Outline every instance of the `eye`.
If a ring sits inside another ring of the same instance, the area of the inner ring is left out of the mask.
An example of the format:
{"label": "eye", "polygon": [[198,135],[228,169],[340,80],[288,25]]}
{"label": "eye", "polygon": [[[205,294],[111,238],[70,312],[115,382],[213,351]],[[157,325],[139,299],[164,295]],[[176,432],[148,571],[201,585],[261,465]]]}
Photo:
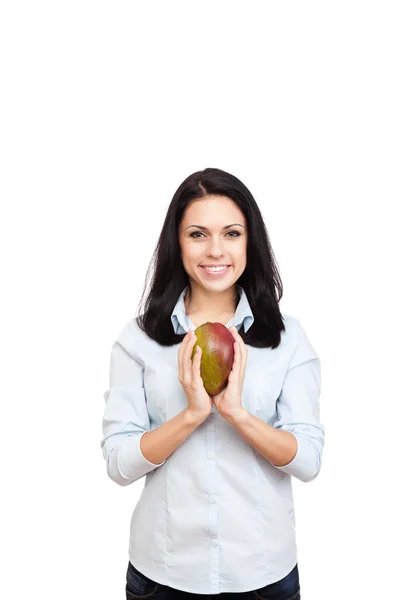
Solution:
{"label": "eye", "polygon": [[[242,234],[241,233],[235,230],[232,230],[228,232],[228,237],[238,237]],[[200,239],[196,236],[195,238],[195,234],[199,234],[203,235],[203,232],[197,231],[195,231],[188,236],[196,239]],[[229,235],[231,233],[238,234],[233,236]]]}

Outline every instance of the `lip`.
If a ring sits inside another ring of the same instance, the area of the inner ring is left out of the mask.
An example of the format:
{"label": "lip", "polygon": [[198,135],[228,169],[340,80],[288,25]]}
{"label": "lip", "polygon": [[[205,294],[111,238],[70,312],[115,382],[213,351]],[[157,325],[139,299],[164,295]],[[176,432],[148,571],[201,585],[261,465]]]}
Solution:
{"label": "lip", "polygon": [[228,271],[230,267],[231,269],[231,265],[228,265],[224,270],[215,272],[207,270],[204,266],[200,265],[200,267],[207,276],[212,277],[223,277]]}

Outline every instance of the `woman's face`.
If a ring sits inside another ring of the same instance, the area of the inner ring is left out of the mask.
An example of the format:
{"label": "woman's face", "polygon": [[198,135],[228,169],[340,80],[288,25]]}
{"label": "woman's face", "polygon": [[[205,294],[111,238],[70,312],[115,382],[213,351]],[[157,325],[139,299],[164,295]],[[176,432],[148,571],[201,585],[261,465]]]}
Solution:
{"label": "woman's face", "polygon": [[[244,216],[236,204],[229,197],[210,195],[193,201],[187,208],[179,227],[179,240],[183,265],[189,276],[191,285],[195,282],[202,287],[211,291],[222,291],[232,286],[244,271],[246,266],[247,226]],[[219,274],[208,273],[202,265],[229,265],[227,269]]]}

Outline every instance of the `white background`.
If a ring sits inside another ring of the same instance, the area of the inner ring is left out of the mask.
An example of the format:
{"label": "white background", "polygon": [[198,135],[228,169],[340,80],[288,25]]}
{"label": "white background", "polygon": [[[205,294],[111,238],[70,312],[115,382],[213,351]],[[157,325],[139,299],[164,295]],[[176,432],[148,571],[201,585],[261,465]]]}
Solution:
{"label": "white background", "polygon": [[399,526],[398,374],[399,350],[398,234],[399,174],[399,20],[396,2],[264,2],[260,1],[144,2],[10,2],[0,8],[1,104],[1,360],[2,370],[1,415],[2,477],[1,544],[3,548],[1,596],[9,600],[24,597],[47,599],[94,598],[100,600],[124,598],[130,519],[145,479],[122,489],[108,478],[99,442],[111,346],[127,320],[134,316],[144,287],[146,271],[173,194],[186,176],[205,167],[217,167],[235,174],[249,187],[262,211],[285,288],[280,310],[299,318],[322,361],[321,419],[327,430],[323,467],[316,481],[306,484],[294,480],[300,574],[303,600],[396,598]]}

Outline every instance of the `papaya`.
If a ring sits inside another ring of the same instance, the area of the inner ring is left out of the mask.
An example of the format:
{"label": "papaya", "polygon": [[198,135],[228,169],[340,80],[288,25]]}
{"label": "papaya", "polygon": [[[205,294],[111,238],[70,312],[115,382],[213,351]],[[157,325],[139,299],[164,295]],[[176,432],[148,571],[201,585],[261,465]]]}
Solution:
{"label": "papaya", "polygon": [[200,347],[202,351],[200,365],[200,374],[207,393],[211,396],[215,395],[222,391],[228,384],[228,378],[231,371],[234,359],[234,344],[235,340],[233,336],[224,324],[217,322],[206,322],[195,329],[195,334],[197,337],[196,344],[193,349],[191,357],[192,362],[196,351],[196,346]]}

